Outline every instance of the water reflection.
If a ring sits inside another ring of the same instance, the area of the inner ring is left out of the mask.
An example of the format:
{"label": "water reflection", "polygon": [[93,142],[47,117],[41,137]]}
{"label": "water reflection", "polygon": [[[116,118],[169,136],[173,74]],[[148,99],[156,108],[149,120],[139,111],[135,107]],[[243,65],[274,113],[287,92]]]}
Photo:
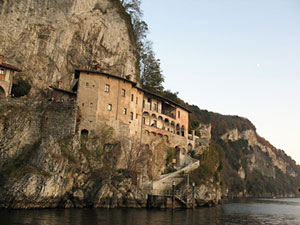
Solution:
{"label": "water reflection", "polygon": [[1,224],[19,224],[42,225],[56,225],[66,224],[79,225],[83,224],[120,225],[163,225],[167,224],[176,225],[204,224],[209,225],[223,224],[228,225],[237,225],[249,224],[253,225],[260,224],[300,224],[300,199],[282,199],[278,200],[262,199],[258,200],[250,200],[235,202],[211,208],[201,208],[193,210],[157,210],[135,209],[115,209],[111,210],[101,209],[66,209],[38,210],[0,210]]}

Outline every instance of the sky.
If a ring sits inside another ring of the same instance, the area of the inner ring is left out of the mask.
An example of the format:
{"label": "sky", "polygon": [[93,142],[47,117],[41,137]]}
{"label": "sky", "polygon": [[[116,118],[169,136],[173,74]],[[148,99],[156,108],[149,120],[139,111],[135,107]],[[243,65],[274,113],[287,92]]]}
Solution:
{"label": "sky", "polygon": [[148,38],[153,42],[153,48],[157,56],[161,61],[161,66],[165,80],[164,87],[173,91],[178,91],[180,98],[191,104],[198,105],[200,109],[205,109],[227,115],[236,115],[248,118],[256,127],[259,135],[265,138],[277,148],[282,149],[300,165],[300,0],[295,0],[142,0],[143,18],[149,26]]}

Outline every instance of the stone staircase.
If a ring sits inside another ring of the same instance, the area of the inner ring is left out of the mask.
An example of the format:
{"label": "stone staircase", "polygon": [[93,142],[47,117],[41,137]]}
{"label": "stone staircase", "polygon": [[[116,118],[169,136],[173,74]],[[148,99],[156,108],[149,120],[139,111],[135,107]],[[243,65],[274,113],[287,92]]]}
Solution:
{"label": "stone staircase", "polygon": [[143,185],[144,191],[145,189],[148,194],[155,195],[167,195],[165,194],[160,194],[165,192],[165,191],[169,192],[172,188],[173,182],[175,182],[175,186],[182,182],[185,179],[184,174],[194,170],[200,166],[200,161],[192,158],[189,156],[187,156],[185,162],[186,162],[184,166],[180,169],[174,172],[162,175],[161,175],[159,179],[155,181],[146,183]]}

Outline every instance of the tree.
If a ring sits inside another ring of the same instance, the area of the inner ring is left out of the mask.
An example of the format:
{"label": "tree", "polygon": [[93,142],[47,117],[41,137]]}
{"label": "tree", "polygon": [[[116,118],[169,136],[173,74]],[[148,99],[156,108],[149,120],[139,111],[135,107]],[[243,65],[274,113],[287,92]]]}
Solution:
{"label": "tree", "polygon": [[156,58],[152,47],[152,43],[147,39],[148,27],[147,23],[142,20],[143,13],[140,7],[141,3],[141,0],[121,0],[121,2],[126,11],[131,17],[131,21],[133,26],[134,32],[136,39],[136,43],[139,56],[140,59],[139,62],[141,81],[142,87],[152,92],[161,93],[164,89],[162,84],[164,80],[160,66],[160,60]]}
{"label": "tree", "polygon": [[162,92],[164,88],[162,84],[164,82],[164,78],[160,67],[160,60],[155,58],[155,55],[152,49],[152,44],[151,42],[147,42],[142,46],[144,46],[143,51],[141,57],[141,79],[142,87],[148,90],[153,92],[160,93]]}
{"label": "tree", "polygon": [[22,79],[20,79],[17,84],[13,86],[12,91],[13,96],[16,97],[20,97],[26,95],[30,92],[31,86],[28,82]]}

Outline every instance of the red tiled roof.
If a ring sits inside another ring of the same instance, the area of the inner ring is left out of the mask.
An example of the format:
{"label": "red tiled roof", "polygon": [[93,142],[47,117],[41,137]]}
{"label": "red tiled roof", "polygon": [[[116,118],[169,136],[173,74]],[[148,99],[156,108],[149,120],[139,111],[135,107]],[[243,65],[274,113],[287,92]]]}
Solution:
{"label": "red tiled roof", "polygon": [[9,69],[19,72],[21,72],[21,68],[20,70],[19,68],[12,65],[6,63],[2,63],[1,65],[0,63],[0,67],[7,68],[5,69]]}

